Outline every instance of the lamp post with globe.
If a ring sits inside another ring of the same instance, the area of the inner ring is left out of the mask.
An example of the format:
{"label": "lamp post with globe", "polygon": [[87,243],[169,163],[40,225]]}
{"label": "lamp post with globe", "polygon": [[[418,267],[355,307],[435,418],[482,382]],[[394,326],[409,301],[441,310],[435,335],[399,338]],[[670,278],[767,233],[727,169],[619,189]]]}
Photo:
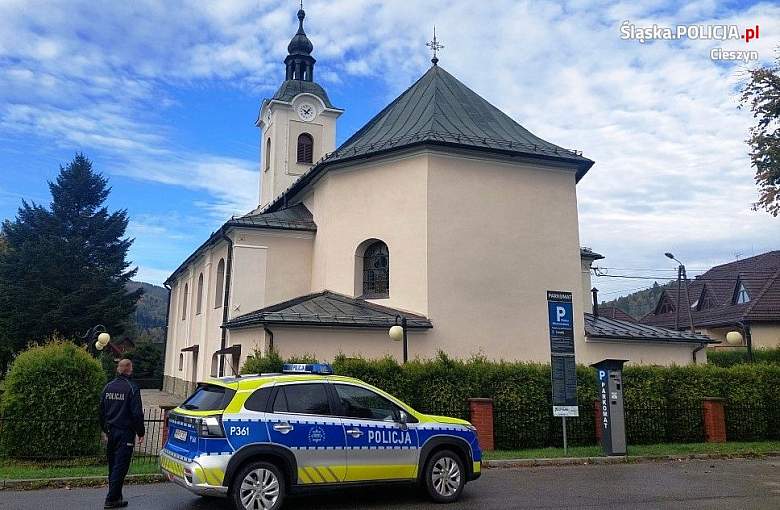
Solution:
{"label": "lamp post with globe", "polygon": [[[109,344],[111,337],[104,326],[99,324],[91,328],[81,337],[85,342],[89,351],[95,355],[102,351]],[[93,339],[95,340],[93,344]]]}
{"label": "lamp post with globe", "polygon": [[754,361],[752,343],[752,339],[749,325],[742,321],[738,321],[734,324],[739,328],[739,331],[729,331],[726,336],[726,342],[730,345],[734,346],[745,345],[747,349],[748,362],[752,363]]}
{"label": "lamp post with globe", "polygon": [[407,363],[408,353],[407,322],[407,318],[397,314],[395,321],[397,322],[389,329],[388,334],[393,341],[403,341],[403,363]]}

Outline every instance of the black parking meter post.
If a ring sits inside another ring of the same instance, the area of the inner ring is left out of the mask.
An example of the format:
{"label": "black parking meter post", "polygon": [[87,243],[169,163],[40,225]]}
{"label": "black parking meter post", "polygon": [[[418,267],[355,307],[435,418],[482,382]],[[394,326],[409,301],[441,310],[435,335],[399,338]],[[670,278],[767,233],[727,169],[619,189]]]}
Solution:
{"label": "black parking meter post", "polygon": [[626,455],[627,447],[626,442],[623,397],[622,369],[624,363],[628,360],[612,359],[606,359],[592,365],[597,370],[597,391],[602,416],[600,425],[602,446],[605,456],[617,456]]}

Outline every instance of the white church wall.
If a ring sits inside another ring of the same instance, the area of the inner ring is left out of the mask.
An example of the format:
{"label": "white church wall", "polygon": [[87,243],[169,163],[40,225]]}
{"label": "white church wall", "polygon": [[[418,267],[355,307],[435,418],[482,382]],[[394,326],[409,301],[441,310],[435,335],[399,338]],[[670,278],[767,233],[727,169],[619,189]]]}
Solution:
{"label": "white church wall", "polygon": [[[663,344],[647,342],[637,342],[629,340],[622,342],[607,342],[590,340],[584,343],[583,349],[578,345],[577,359],[578,363],[591,364],[607,358],[628,360],[629,364],[640,365],[661,365],[665,366],[674,365],[684,366],[692,363],[692,351],[699,345],[686,343],[674,344]],[[706,349],[696,352],[697,364],[705,364],[707,359]]]}
{"label": "white church wall", "polygon": [[413,347],[411,352],[431,356],[440,348],[457,357],[467,357],[478,352],[495,359],[549,362],[546,290],[571,291],[573,295],[577,349],[583,343],[582,288],[574,171],[508,161],[504,162],[463,155],[437,153],[431,156],[428,183],[428,231],[429,317],[433,323],[432,339],[424,353]]}
{"label": "white church wall", "polygon": [[427,279],[427,193],[427,156],[417,153],[330,171],[304,202],[313,214],[318,230],[314,243],[314,255],[311,287],[314,292],[325,289],[351,296],[355,296],[355,251],[362,242],[371,238],[385,241],[389,250],[390,278],[389,298],[371,301],[384,305],[422,314],[427,314],[428,304]]}

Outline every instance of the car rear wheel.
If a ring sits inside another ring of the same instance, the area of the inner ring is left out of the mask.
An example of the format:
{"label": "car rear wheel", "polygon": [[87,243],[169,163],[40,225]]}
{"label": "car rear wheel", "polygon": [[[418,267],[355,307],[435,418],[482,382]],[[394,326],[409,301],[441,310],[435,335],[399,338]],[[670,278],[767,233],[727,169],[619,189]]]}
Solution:
{"label": "car rear wheel", "polygon": [[442,503],[447,503],[456,501],[460,496],[465,485],[466,479],[466,475],[463,463],[458,455],[449,450],[442,450],[431,456],[426,465],[425,474],[425,484],[428,494],[434,501]]}
{"label": "car rear wheel", "polygon": [[231,485],[231,500],[235,508],[239,510],[278,510],[282,505],[285,495],[286,488],[284,479],[279,469],[271,463],[259,461],[249,463],[239,471],[234,481]]}

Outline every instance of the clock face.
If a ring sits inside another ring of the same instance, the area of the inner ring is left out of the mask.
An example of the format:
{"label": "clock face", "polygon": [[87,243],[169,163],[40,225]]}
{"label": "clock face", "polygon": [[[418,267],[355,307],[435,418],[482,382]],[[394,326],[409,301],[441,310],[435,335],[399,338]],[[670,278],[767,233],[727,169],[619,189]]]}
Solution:
{"label": "clock face", "polygon": [[315,106],[309,103],[302,103],[296,108],[297,112],[300,119],[307,122],[313,120],[316,116],[316,111]]}

